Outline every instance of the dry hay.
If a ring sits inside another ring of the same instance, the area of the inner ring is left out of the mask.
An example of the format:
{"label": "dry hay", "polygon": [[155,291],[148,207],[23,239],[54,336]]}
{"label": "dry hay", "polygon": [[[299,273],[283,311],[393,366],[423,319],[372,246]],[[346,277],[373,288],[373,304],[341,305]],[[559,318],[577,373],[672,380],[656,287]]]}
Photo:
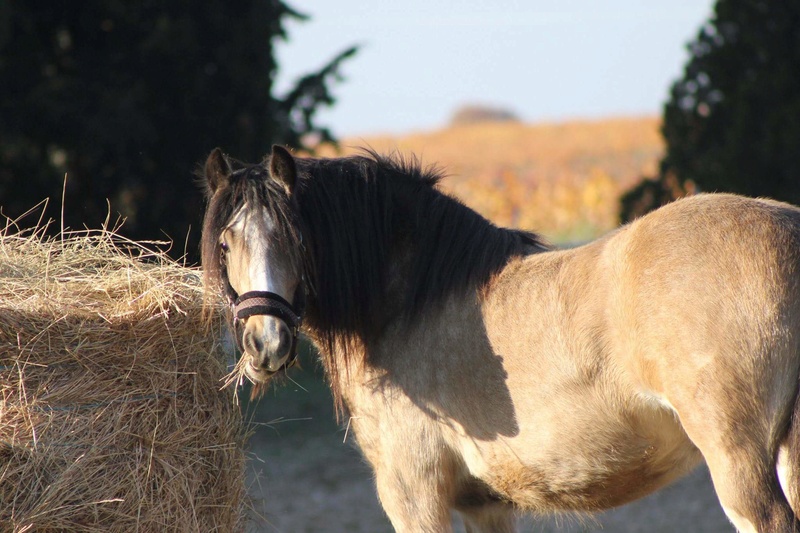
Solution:
{"label": "dry hay", "polygon": [[202,319],[203,296],[199,272],[106,231],[77,233],[46,239],[38,232],[1,232],[0,236],[0,532],[88,531],[233,531],[245,529],[244,427],[230,390],[220,391],[226,360],[217,342],[220,323],[212,321],[210,328]]}

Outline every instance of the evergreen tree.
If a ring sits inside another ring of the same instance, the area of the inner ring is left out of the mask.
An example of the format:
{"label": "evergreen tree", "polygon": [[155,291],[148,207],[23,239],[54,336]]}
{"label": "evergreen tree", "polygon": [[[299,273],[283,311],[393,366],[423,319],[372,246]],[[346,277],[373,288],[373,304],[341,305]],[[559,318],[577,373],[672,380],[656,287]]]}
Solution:
{"label": "evergreen tree", "polygon": [[698,36],[689,46],[691,57],[680,80],[672,86],[669,102],[665,106],[662,131],[666,144],[666,154],[661,163],[659,177],[641,185],[623,199],[623,219],[630,219],[684,193],[695,184],[703,191],[728,191],[753,196],[766,196],[800,204],[800,61],[800,2],[777,2],[765,0],[718,0],[711,20],[701,28]]}
{"label": "evergreen tree", "polygon": [[180,255],[189,225],[193,226],[188,253],[194,258],[204,200],[192,177],[197,166],[216,145],[247,161],[259,161],[274,142],[300,147],[307,133],[329,141],[333,135],[312,120],[319,106],[333,103],[328,85],[344,59],[356,51],[352,48],[339,54],[319,72],[306,76],[284,99],[273,95],[273,82],[277,67],[272,49],[276,38],[285,38],[284,20],[303,17],[279,0],[209,1],[198,4],[180,0],[159,1],[89,0],[78,2],[26,1],[0,3],[0,204],[7,216],[17,216],[45,197],[51,197],[49,217],[60,217],[62,186],[66,172],[65,224],[73,228],[98,227],[107,216],[109,199],[112,219],[119,213],[127,219],[122,232],[133,238],[161,239],[166,235],[177,241]]}

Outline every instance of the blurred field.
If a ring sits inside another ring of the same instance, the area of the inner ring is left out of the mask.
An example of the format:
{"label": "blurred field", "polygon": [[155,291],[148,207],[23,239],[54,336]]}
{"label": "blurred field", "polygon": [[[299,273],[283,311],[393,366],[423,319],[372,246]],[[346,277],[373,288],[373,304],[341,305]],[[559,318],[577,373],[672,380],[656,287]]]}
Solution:
{"label": "blurred field", "polygon": [[[534,230],[554,242],[577,242],[592,239],[618,226],[619,199],[622,193],[634,185],[645,175],[654,176],[664,148],[659,132],[660,120],[652,117],[639,117],[533,125],[504,122],[454,126],[435,131],[397,137],[383,136],[344,139],[341,143],[342,154],[356,153],[359,147],[370,147],[381,153],[397,151],[405,155],[415,154],[425,165],[434,165],[443,169],[447,176],[442,185],[467,204],[498,224]],[[329,148],[322,155],[336,155]]]}

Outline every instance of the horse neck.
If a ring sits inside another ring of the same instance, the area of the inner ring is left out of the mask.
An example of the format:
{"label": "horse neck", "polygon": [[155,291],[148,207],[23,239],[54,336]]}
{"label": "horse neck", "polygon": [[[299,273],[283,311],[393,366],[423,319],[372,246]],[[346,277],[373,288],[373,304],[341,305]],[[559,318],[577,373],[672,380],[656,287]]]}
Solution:
{"label": "horse neck", "polygon": [[[471,290],[461,294],[453,295],[440,304],[425,310],[418,320],[412,323],[395,322],[389,325],[381,336],[367,343],[347,347],[340,345],[330,350],[316,342],[332,393],[340,421],[345,413],[355,416],[364,415],[381,406],[376,404],[375,388],[398,389],[422,398],[432,398],[437,392],[453,385],[440,381],[446,377],[476,372],[482,362],[491,352],[484,327],[482,299],[478,290]],[[458,335],[451,334],[454,327],[459,329]]]}
{"label": "horse neck", "polygon": [[420,321],[423,314],[455,295],[467,295],[483,285],[513,257],[529,253],[540,246],[533,235],[496,227],[478,214],[427,184],[406,179],[393,179],[377,176],[374,180],[348,184],[343,192],[310,182],[298,203],[307,234],[309,277],[312,288],[309,300],[307,327],[325,354],[341,353],[344,360],[369,359],[373,347],[391,327],[406,327]]}

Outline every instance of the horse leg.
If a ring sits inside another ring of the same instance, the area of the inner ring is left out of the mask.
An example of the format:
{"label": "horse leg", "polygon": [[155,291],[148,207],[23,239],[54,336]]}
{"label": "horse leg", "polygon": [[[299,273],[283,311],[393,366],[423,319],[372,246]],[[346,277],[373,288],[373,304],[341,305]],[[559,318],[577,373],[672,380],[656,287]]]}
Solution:
{"label": "horse leg", "polygon": [[373,469],[378,496],[382,506],[397,533],[419,533],[452,532],[450,509],[453,498],[454,462],[435,436],[435,432],[425,431],[422,426],[426,425],[424,417],[398,416],[396,420],[406,421],[403,425],[397,424],[389,431],[379,424],[366,426],[373,418],[365,416],[354,420],[355,434],[361,450]]}
{"label": "horse leg", "polygon": [[[430,472],[430,476],[416,475],[410,472],[407,465],[394,468],[392,464],[376,465],[375,471],[377,492],[383,508],[397,533],[452,533],[452,526],[448,502],[444,497],[435,472]],[[411,459],[404,455],[402,459]]]}
{"label": "horse leg", "polygon": [[757,460],[751,456],[719,453],[715,457],[712,451],[707,460],[716,492],[724,511],[740,533],[779,533],[800,531],[800,524],[796,521],[793,512],[780,489],[774,467],[770,462]]}
{"label": "horse leg", "polygon": [[470,510],[469,511],[461,509],[460,512],[464,520],[465,528],[467,533],[514,533],[516,530],[516,522],[514,512],[506,505],[499,504]]}
{"label": "horse leg", "polygon": [[[800,526],[780,486],[776,466],[776,457],[768,451],[767,443],[769,439],[758,433],[759,422],[755,416],[749,417],[742,411],[732,413],[712,398],[696,398],[695,410],[678,410],[686,433],[702,453],[708,465],[717,496],[728,518],[741,533],[777,533],[800,532]],[[716,406],[718,410],[707,410],[708,406]]]}
{"label": "horse leg", "polygon": [[516,518],[513,505],[502,499],[487,485],[483,481],[471,476],[466,472],[461,473],[465,475],[457,485],[454,507],[463,518],[467,533],[514,533],[516,529]]}
{"label": "horse leg", "polygon": [[784,494],[796,517],[800,517],[800,394],[796,399],[790,426],[787,434],[779,446],[777,455],[776,468],[778,479]]}

